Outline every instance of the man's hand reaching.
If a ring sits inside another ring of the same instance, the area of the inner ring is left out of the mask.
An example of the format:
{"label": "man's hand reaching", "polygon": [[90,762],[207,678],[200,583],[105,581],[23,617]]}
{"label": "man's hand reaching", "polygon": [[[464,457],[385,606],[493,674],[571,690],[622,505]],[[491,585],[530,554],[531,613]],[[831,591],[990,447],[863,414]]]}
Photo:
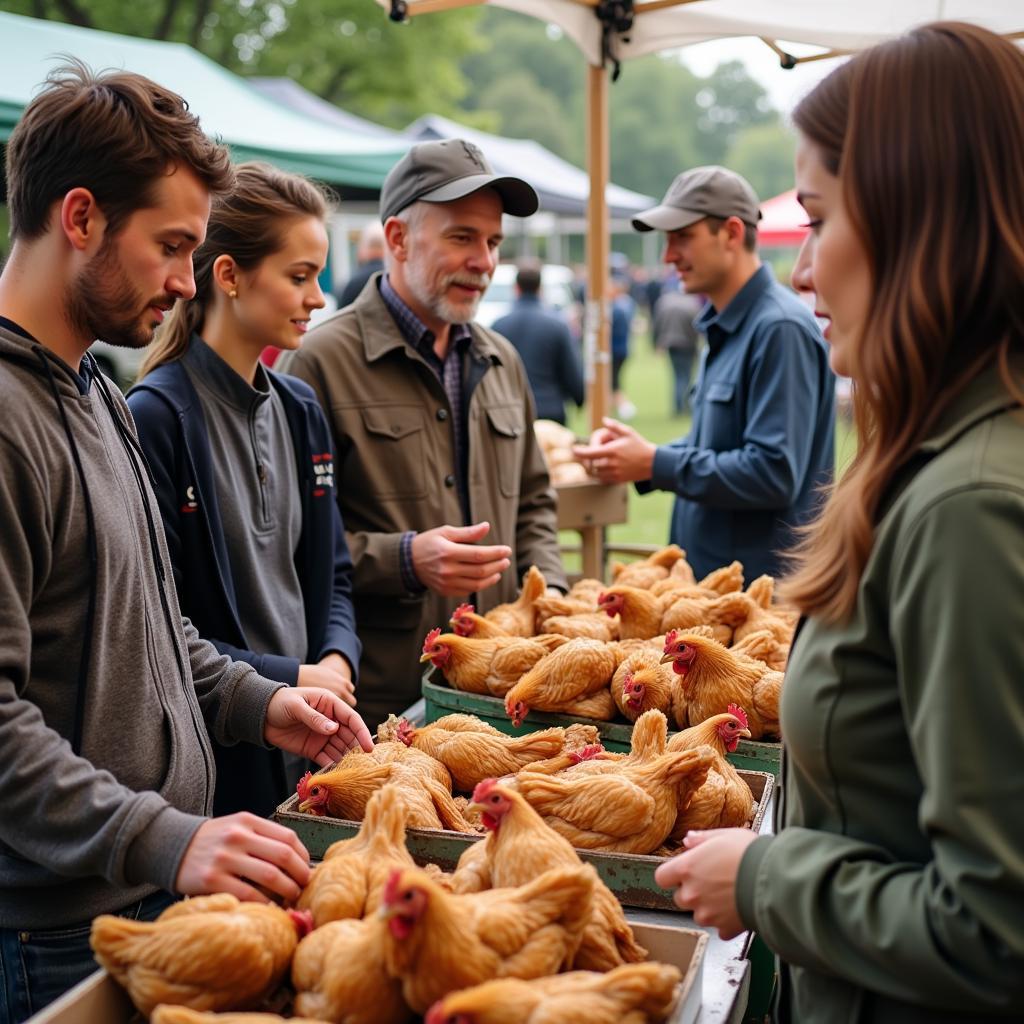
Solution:
{"label": "man's hand reaching", "polygon": [[588,444],[573,446],[573,453],[577,461],[582,464],[588,473],[604,483],[622,483],[648,480],[652,477],[654,460],[657,446],[647,440],[634,429],[616,420],[607,417],[603,419],[603,426],[594,432]]}
{"label": "man's hand reaching", "polygon": [[483,522],[466,527],[444,526],[416,534],[412,542],[412,554],[415,573],[422,584],[430,590],[446,596],[461,596],[482,591],[496,584],[510,565],[511,549],[506,545],[478,546],[476,542],[482,539],[490,530],[489,522]]}

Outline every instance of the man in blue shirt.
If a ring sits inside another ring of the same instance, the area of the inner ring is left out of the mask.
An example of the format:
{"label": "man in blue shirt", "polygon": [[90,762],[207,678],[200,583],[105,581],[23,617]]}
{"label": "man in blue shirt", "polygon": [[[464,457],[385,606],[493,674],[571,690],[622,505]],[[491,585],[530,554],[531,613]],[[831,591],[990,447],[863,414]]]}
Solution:
{"label": "man in blue shirt", "polygon": [[722,167],[700,167],[677,176],[661,204],[633,219],[637,231],[662,230],[667,234],[664,261],[675,266],[687,293],[705,293],[709,301],[694,323],[708,341],[693,397],[693,426],[687,438],[658,447],[627,426],[607,418],[588,444],[574,451],[593,475],[605,482],[635,481],[641,494],[658,488],[676,493],[670,539],[684,548],[698,577],[736,558],[743,562],[748,580],[764,573],[779,575],[785,571],[784,552],[795,542],[794,528],[808,522],[818,511],[821,489],[832,481],[834,468],[834,383],[825,343],[810,311],[794,294],[777,283],[756,252],[759,200],[749,184],[740,176]]}

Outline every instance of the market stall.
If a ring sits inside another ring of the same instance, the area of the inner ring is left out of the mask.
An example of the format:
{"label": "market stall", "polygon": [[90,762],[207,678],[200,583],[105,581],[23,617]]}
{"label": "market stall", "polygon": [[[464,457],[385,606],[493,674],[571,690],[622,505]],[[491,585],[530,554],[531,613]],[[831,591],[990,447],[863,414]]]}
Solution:
{"label": "market stall", "polygon": [[[909,0],[896,6],[887,0],[809,2],[805,0],[527,0],[375,0],[396,21],[453,9],[490,4],[558,25],[576,44],[587,62],[587,167],[590,177],[587,244],[588,286],[584,349],[591,425],[598,426],[608,411],[610,392],[610,324],[608,304],[602,300],[609,269],[609,214],[606,193],[609,183],[608,103],[610,86],[629,59],[721,38],[758,37],[778,55],[782,67],[838,57],[900,34],[913,26],[935,19],[970,21],[1012,38],[1024,38],[1024,13],[1019,5],[994,3],[980,5],[970,0]],[[787,42],[821,48],[815,54],[796,56],[786,51]],[[667,180],[674,169],[666,169]]]}

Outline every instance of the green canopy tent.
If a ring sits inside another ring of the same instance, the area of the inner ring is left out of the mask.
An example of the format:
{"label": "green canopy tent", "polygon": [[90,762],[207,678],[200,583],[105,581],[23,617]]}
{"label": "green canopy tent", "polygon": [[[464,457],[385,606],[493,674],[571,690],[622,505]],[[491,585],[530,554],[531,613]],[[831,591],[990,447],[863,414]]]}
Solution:
{"label": "green canopy tent", "polygon": [[9,137],[24,108],[62,55],[74,56],[94,69],[116,68],[142,73],[184,96],[208,133],[229,145],[236,159],[263,159],[287,170],[303,173],[332,185],[343,198],[375,197],[387,173],[412,142],[396,138],[375,138],[358,132],[348,132],[286,108],[260,94],[245,81],[187,45],[135,38],[0,12],[0,36],[4,54],[0,67],[0,143]]}

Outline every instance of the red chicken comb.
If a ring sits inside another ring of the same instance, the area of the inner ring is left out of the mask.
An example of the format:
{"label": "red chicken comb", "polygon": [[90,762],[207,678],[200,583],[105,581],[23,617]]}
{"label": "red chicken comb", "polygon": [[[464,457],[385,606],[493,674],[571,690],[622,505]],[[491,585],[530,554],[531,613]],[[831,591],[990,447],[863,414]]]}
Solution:
{"label": "red chicken comb", "polygon": [[446,1019],[444,1015],[443,1000],[438,1000],[429,1007],[423,1019],[424,1024],[445,1024]]}
{"label": "red chicken comb", "polygon": [[391,870],[384,888],[383,895],[383,899],[384,903],[390,905],[397,900],[399,893],[399,884],[403,869],[397,866]]}
{"label": "red chicken comb", "polygon": [[676,641],[678,634],[678,630],[672,629],[665,634],[665,642],[664,651],[667,653],[669,649]]}
{"label": "red chicken comb", "polygon": [[424,654],[430,653],[430,649],[441,635],[441,630],[439,626],[429,631],[424,641],[423,650]]}
{"label": "red chicken comb", "polygon": [[488,796],[499,784],[497,778],[489,778],[481,781],[475,786],[472,796],[474,802],[480,802]]}
{"label": "red chicken comb", "polygon": [[309,798],[309,794],[310,780],[312,775],[311,771],[307,771],[299,780],[296,789],[297,794],[300,800],[303,801]]}
{"label": "red chicken comb", "polygon": [[286,912],[294,925],[299,939],[303,938],[314,930],[315,924],[313,916],[311,911],[307,910],[288,909]]}
{"label": "red chicken comb", "polygon": [[739,720],[741,727],[745,729],[749,728],[749,722],[748,717],[744,709],[737,704],[732,703],[728,705],[727,710],[728,713],[733,715]]}
{"label": "red chicken comb", "polygon": [[414,737],[415,727],[405,717],[399,720],[396,731],[396,739],[407,746],[411,746]]}
{"label": "red chicken comb", "polygon": [[453,612],[452,618],[455,619],[465,615],[470,615],[475,613],[475,606],[471,603],[462,603]]}
{"label": "red chicken comb", "polygon": [[634,680],[632,671],[628,671],[623,678],[623,693],[627,693]]}
{"label": "red chicken comb", "polygon": [[573,764],[578,764],[583,761],[597,758],[601,754],[605,752],[603,746],[599,743],[586,746],[579,750],[571,752],[568,755]]}

